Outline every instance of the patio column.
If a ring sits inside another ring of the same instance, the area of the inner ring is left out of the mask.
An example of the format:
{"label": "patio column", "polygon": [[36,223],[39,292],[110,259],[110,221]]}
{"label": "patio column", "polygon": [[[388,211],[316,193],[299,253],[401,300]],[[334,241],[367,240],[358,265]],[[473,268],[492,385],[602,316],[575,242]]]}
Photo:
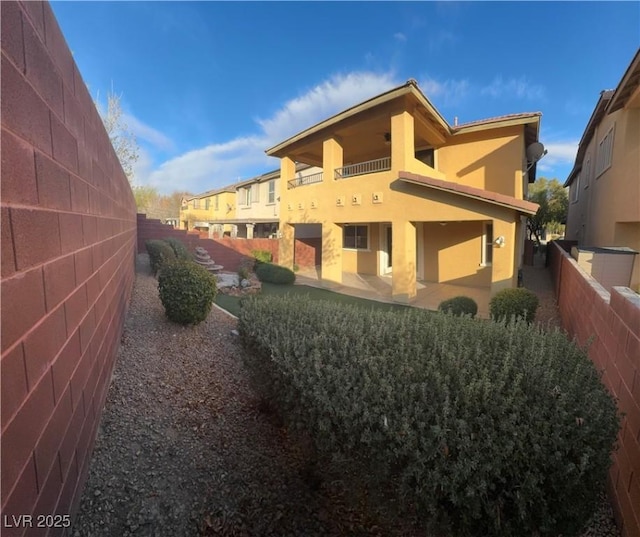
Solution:
{"label": "patio column", "polygon": [[324,180],[326,181],[330,180],[333,181],[334,177],[334,169],[343,167],[343,149],[339,140],[335,137],[333,137],[323,141],[323,166]]}
{"label": "patio column", "polygon": [[280,226],[281,237],[279,241],[278,260],[278,264],[293,270],[294,258],[295,228],[293,224],[282,222]]}
{"label": "patio column", "polygon": [[400,113],[391,117],[391,165],[393,170],[407,170],[411,169],[411,161],[415,158],[414,127],[414,119],[412,115],[406,111]]}
{"label": "patio column", "polygon": [[516,223],[493,219],[493,249],[491,291],[491,297],[499,291],[506,288],[513,288],[517,287],[517,270],[513,270],[515,265],[514,260],[517,249]]}
{"label": "patio column", "polygon": [[392,284],[392,297],[394,301],[407,304],[411,302],[415,299],[417,293],[416,286],[416,227],[414,223],[407,221],[394,221],[392,224],[392,247],[393,261]]}
{"label": "patio column", "polygon": [[342,284],[342,247],[343,239],[341,226],[331,222],[326,222],[322,224],[322,266],[321,275],[323,283],[330,287],[336,284]]}
{"label": "patio column", "polygon": [[247,232],[247,239],[253,239],[254,233],[254,224],[246,224]]}

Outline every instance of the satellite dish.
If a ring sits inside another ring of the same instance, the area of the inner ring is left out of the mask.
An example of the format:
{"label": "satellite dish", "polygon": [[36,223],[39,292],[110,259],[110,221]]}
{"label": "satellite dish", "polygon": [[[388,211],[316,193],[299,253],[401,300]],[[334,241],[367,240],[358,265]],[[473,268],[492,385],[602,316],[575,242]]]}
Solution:
{"label": "satellite dish", "polygon": [[534,142],[526,148],[526,153],[527,161],[535,163],[541,159],[546,153],[546,151],[543,144],[539,142]]}

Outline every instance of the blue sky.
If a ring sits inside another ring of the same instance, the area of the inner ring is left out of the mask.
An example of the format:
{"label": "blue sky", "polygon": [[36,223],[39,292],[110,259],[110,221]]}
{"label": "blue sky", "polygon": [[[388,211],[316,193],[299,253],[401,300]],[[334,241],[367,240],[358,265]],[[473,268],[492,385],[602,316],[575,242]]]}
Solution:
{"label": "blue sky", "polygon": [[542,111],[541,140],[550,152],[538,165],[538,176],[566,178],[572,166],[578,143],[601,90],[615,88],[640,44],[640,2],[192,2],[53,2],[53,10],[93,97],[102,96],[112,87],[121,97],[129,128],[136,134],[142,153],[136,167],[136,185],[152,185],[165,194],[178,189],[198,193],[278,168],[280,161],[264,155],[265,149],[335,113],[413,78],[451,125],[457,115],[460,123],[510,113]]}

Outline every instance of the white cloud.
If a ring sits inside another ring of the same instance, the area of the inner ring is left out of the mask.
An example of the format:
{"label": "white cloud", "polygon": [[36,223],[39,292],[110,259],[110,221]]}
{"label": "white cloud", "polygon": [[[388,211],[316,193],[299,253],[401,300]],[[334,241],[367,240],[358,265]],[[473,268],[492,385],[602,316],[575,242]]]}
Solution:
{"label": "white cloud", "polygon": [[573,165],[576,156],[579,143],[579,140],[574,140],[551,142],[544,145],[548,152],[544,159],[540,163],[540,169],[546,171],[553,170],[555,166],[562,165]]}
{"label": "white cloud", "polygon": [[343,110],[400,84],[389,73],[356,72],[343,75],[336,75],[312,88],[301,95],[287,102],[269,118],[256,120],[256,132],[237,137],[223,143],[213,144],[190,151],[163,163],[154,170],[146,170],[141,162],[138,176],[138,183],[156,186],[160,192],[170,192],[177,189],[183,189],[196,193],[223,186],[233,182],[240,177],[244,179],[255,173],[256,169],[263,171],[276,168],[278,164],[277,160],[265,155],[266,149],[311,126]]}
{"label": "white cloud", "polygon": [[419,81],[419,85],[425,95],[431,100],[437,101],[446,106],[459,103],[469,93],[470,85],[466,79],[460,80],[456,80],[448,79],[444,81],[439,81],[433,78],[428,77]]}
{"label": "white cloud", "polygon": [[407,40],[407,39],[406,35],[401,32],[398,32],[394,34],[394,38],[398,41],[402,42],[406,42]]}
{"label": "white cloud", "polygon": [[494,78],[491,84],[482,88],[481,93],[484,95],[488,95],[494,98],[511,97],[521,98],[532,100],[544,99],[545,95],[545,87],[531,83],[526,77],[504,79],[499,75]]}
{"label": "white cloud", "polygon": [[171,150],[174,148],[174,144],[172,140],[159,131],[147,125],[131,114],[123,114],[123,120],[136,137],[149,143],[159,149],[166,150]]}

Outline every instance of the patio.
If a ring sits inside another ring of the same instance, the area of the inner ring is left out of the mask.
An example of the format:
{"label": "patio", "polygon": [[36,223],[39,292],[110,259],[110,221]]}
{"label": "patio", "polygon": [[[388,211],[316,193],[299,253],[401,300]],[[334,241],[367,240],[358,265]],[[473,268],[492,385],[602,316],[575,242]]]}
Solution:
{"label": "patio", "polygon": [[[343,294],[383,302],[394,303],[391,297],[392,283],[391,275],[385,276],[379,276],[346,272],[342,273],[342,284],[328,284],[320,280],[320,267],[309,269],[303,269],[296,273],[296,284],[329,289]],[[478,317],[489,318],[489,308],[490,292],[489,288],[472,287],[442,283],[417,281],[417,296],[410,306],[433,310],[437,310],[439,304],[444,300],[462,295],[467,296],[475,300],[478,306]]]}

